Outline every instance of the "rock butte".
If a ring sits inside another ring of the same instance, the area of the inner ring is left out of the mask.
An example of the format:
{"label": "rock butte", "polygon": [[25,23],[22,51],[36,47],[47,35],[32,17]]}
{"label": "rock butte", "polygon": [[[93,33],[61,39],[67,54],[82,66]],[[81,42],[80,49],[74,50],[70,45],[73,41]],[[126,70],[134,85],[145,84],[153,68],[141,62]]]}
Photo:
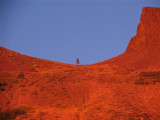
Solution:
{"label": "rock butte", "polygon": [[160,8],[144,7],[142,13],[140,23],[137,29],[137,34],[131,40],[125,52],[117,57],[98,63],[91,65],[73,65],[26,56],[2,47],[0,47],[0,119],[3,120],[7,119],[26,120],[121,120],[159,120],[160,118],[160,68],[160,26]]}

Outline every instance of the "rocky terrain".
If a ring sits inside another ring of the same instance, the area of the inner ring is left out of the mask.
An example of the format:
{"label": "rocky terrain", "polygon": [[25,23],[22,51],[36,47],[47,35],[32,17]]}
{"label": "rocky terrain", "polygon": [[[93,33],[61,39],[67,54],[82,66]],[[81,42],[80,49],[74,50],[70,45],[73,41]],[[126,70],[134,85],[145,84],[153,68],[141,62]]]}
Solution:
{"label": "rocky terrain", "polygon": [[98,63],[90,65],[74,65],[68,64],[36,58],[20,54],[14,51],[9,50],[3,47],[0,47],[0,120],[74,120],[160,120],[160,46],[160,8],[144,7],[142,13],[140,23],[137,29],[137,34],[131,40],[125,52],[117,57]]}

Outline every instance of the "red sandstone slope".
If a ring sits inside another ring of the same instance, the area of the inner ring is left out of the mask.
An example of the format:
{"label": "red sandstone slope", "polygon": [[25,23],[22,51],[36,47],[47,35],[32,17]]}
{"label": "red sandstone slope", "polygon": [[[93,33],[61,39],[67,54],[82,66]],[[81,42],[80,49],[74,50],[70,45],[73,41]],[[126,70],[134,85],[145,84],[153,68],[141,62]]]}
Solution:
{"label": "red sandstone slope", "polygon": [[[159,48],[159,37],[152,37],[158,35],[158,29],[159,22],[160,17],[158,8],[147,8],[149,7],[143,9],[141,20],[138,28],[137,35],[131,41],[125,53],[119,56],[95,65],[72,65],[51,61],[36,58],[20,54],[2,47],[0,47],[0,120],[14,120],[12,119],[21,120],[121,120],[160,120],[160,91],[160,71],[154,71],[156,67],[159,67],[159,56],[157,55]],[[151,64],[153,67],[152,71],[143,68],[148,68]],[[154,16],[151,20],[151,15]]]}
{"label": "red sandstone slope", "polygon": [[[11,114],[9,117],[21,115],[16,118],[20,120],[25,119],[37,119],[37,117],[44,120],[49,119],[53,120],[56,119],[62,120],[77,119],[88,119],[91,115],[87,116],[84,114],[91,114],[86,112],[92,111],[92,107],[88,107],[93,105],[101,100],[105,99],[98,96],[104,96],[108,91],[110,94],[110,88],[106,88],[105,84],[112,83],[112,79],[113,81],[118,83],[123,80],[118,77],[122,75],[127,75],[130,71],[124,69],[116,66],[102,65],[104,66],[81,66],[64,64],[35,58],[27,56],[22,55],[4,48],[1,48],[1,59],[4,65],[0,64],[2,69],[0,72],[0,110],[4,111],[0,113],[0,118],[5,119],[7,114]],[[12,64],[11,69],[5,68],[8,63]],[[24,113],[31,109],[31,110],[27,115],[22,113]],[[8,109],[13,110],[8,113]],[[1,115],[5,116],[5,117],[1,117]],[[108,101],[113,102],[109,99]]]}
{"label": "red sandstone slope", "polygon": [[140,20],[140,24],[138,25],[137,32],[136,36],[135,36],[131,39],[127,48],[125,52],[121,55],[106,61],[97,64],[103,64],[107,63],[116,64],[122,66],[126,68],[138,69],[142,69],[160,67],[160,8],[157,8],[145,7],[142,12],[141,18]]}
{"label": "red sandstone slope", "polygon": [[25,55],[20,54],[16,52],[9,50],[3,47],[0,47],[0,71],[18,71],[27,72],[31,72],[38,71],[36,72],[43,71],[49,71],[53,69],[53,68],[57,68],[57,69],[59,68],[66,67],[70,66],[69,67],[72,65],[67,64],[54,61],[51,61],[43,59],[36,58]]}

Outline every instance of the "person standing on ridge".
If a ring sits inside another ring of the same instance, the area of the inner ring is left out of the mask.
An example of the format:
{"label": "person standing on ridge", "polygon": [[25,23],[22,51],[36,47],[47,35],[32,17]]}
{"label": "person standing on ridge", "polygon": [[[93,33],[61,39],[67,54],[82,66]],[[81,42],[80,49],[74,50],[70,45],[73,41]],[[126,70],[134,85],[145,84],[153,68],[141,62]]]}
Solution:
{"label": "person standing on ridge", "polygon": [[76,63],[78,66],[79,64],[79,58],[77,58]]}

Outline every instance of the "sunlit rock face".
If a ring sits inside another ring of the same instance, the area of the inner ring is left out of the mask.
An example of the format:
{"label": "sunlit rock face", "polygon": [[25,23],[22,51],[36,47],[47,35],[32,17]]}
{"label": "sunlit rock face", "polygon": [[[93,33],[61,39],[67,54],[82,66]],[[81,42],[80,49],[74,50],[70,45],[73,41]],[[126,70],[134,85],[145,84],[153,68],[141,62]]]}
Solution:
{"label": "sunlit rock face", "polygon": [[145,7],[142,12],[140,22],[139,26],[138,24],[137,32],[136,36],[135,36],[132,38],[126,51],[127,52],[135,50],[148,50],[154,48],[152,47],[160,46],[160,9],[158,8]]}
{"label": "sunlit rock face", "polygon": [[160,14],[160,8],[145,7],[142,11],[140,22],[137,28],[137,35],[132,38],[131,39],[127,48],[125,52],[122,54],[118,56],[102,62],[96,64],[107,64],[105,63],[111,64],[115,64],[122,67],[129,69],[150,69],[155,68],[159,69],[160,65],[160,60],[159,62],[160,56]]}

